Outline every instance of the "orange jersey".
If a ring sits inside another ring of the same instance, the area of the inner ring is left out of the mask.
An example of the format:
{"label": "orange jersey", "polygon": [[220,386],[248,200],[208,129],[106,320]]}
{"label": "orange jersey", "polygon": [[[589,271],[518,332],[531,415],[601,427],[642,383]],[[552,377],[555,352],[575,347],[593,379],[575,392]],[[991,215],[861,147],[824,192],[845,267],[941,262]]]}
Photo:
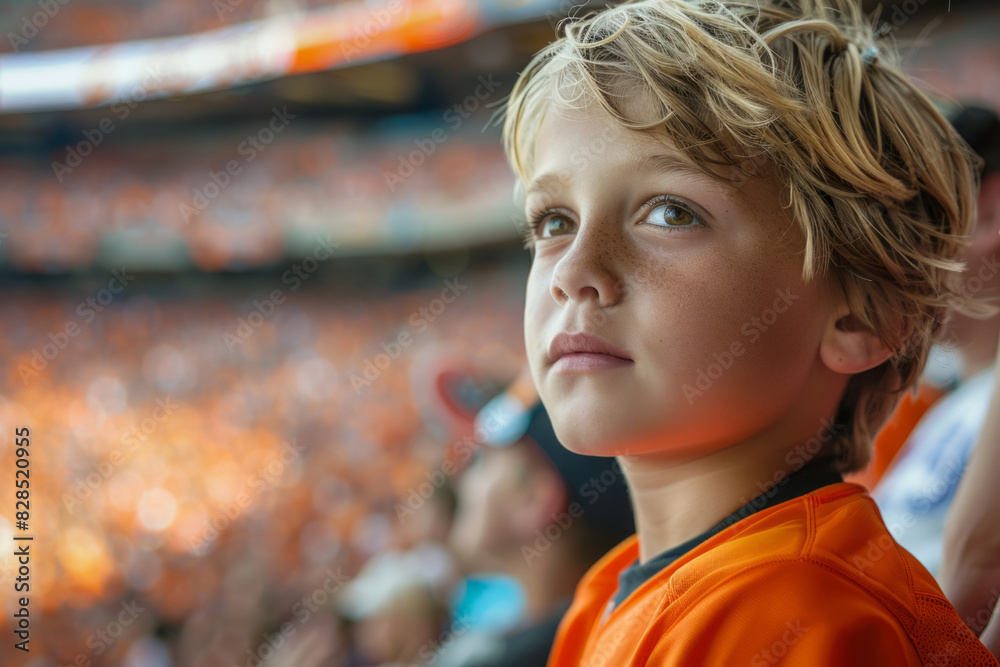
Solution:
{"label": "orange jersey", "polygon": [[760,510],[706,540],[641,585],[609,614],[603,613],[618,587],[618,573],[638,558],[638,539],[633,535],[596,563],[578,584],[573,603],[560,624],[546,667],[618,667],[648,665],[659,667],[800,665],[809,667],[982,666],[1000,665],[959,617],[927,570],[891,538],[871,497],[863,486],[845,482],[828,485],[800,497]]}

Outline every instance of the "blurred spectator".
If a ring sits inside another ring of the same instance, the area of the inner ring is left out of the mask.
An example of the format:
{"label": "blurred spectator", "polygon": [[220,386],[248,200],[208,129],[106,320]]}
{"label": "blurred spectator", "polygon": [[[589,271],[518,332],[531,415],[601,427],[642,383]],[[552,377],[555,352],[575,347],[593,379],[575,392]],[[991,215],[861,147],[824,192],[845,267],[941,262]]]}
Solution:
{"label": "blurred spectator", "polygon": [[343,655],[345,651],[342,642],[343,627],[339,619],[329,614],[323,613],[313,618],[302,628],[297,630],[295,634],[287,639],[287,646],[281,648],[270,657],[264,660],[261,667],[327,667],[346,664]]}
{"label": "blurred spectator", "polygon": [[997,606],[1000,595],[1000,543],[996,527],[996,514],[1000,506],[1000,496],[995,478],[996,471],[1000,468],[1000,375],[994,374],[991,404],[973,454],[975,463],[961,481],[948,515],[944,535],[945,545],[940,577],[942,588],[961,616],[996,658],[1000,658],[1000,611]]}
{"label": "blurred spectator", "polygon": [[[1000,317],[974,318],[956,311],[948,325],[948,339],[943,356],[950,359],[957,370],[953,389],[928,410],[916,426],[892,465],[875,488],[873,495],[894,538],[915,556],[935,575],[940,571],[945,518],[984,421],[992,390],[997,338],[1000,333]],[[959,133],[985,161],[978,201],[978,221],[964,258],[966,264],[965,291],[981,299],[995,302],[1000,295],[1000,148],[1000,121],[994,111],[972,106],[962,109],[952,120]],[[942,356],[942,347],[935,354]]]}
{"label": "blurred spectator", "polygon": [[343,592],[338,603],[339,611],[353,623],[352,632],[358,655],[368,664],[384,667],[399,667],[425,664],[444,630],[446,618],[446,607],[434,592],[437,582],[432,579],[433,574],[424,569],[420,558],[413,552],[381,554],[373,558]]}
{"label": "blurred spectator", "polygon": [[525,370],[506,392],[497,396],[478,412],[475,429],[483,444],[475,452],[475,458],[458,480],[458,509],[450,541],[466,572],[501,572],[519,580],[525,595],[525,610],[517,626],[502,633],[479,633],[474,637],[479,650],[473,655],[444,652],[439,658],[440,665],[532,667],[544,665],[559,621],[568,607],[578,581],[593,563],[634,531],[630,502],[615,460],[572,454],[558,442],[528,374]]}

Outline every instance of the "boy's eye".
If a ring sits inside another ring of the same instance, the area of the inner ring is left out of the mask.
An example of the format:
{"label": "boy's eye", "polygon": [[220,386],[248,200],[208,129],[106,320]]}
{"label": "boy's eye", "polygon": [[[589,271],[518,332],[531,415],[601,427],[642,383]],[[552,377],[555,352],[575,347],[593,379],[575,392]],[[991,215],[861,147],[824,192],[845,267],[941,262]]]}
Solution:
{"label": "boy's eye", "polygon": [[677,204],[671,203],[667,203],[656,206],[650,213],[647,219],[651,224],[667,227],[688,227],[697,226],[699,222],[698,218],[689,210]]}
{"label": "boy's eye", "polygon": [[[645,207],[652,207],[643,221],[666,231],[689,230],[704,226],[701,216],[693,210],[692,205],[668,195],[659,195],[646,203]],[[527,223],[522,230],[526,247],[530,247],[536,240],[547,239],[573,233],[574,223],[565,215],[556,209],[548,209],[527,216]]]}
{"label": "boy's eye", "polygon": [[564,217],[557,214],[553,214],[541,221],[538,230],[541,238],[548,238],[560,235],[570,231],[571,225]]}

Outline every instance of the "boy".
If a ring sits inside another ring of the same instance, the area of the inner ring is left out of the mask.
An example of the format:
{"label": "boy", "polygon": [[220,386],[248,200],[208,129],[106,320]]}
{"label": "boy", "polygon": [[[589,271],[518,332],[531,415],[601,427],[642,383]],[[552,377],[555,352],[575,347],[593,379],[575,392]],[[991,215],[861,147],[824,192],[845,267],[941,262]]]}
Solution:
{"label": "boy", "polygon": [[871,435],[918,376],[950,303],[961,304],[959,252],[974,216],[975,160],[947,123],[895,65],[895,57],[855,4],[840,0],[769,3],[650,0],[623,4],[569,24],[561,38],[538,53],[516,82],[507,105],[503,144],[524,191],[533,261],[526,292],[525,343],[533,377],[560,441],[573,452],[618,457],[630,488],[638,531],[587,572],[558,631],[548,665],[605,665],[996,665],[919,562],[893,542],[865,488],[841,480],[867,463]]}

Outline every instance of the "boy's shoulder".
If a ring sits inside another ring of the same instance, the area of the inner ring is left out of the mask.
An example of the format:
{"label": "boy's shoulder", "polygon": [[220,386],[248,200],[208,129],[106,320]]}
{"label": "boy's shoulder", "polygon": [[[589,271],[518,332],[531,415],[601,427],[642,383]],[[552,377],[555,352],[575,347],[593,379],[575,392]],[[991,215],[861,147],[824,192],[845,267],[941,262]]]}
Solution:
{"label": "boy's shoulder", "polygon": [[[930,573],[894,540],[883,522],[876,504],[863,486],[846,482],[830,485],[750,516],[678,562],[672,572],[668,569],[663,572],[672,601],[682,602],[678,609],[693,603],[708,591],[731,590],[734,594],[751,595],[758,589],[762,597],[770,587],[780,590],[788,586],[815,588],[812,582],[838,580],[841,584],[833,587],[843,594],[849,593],[883,605],[907,630],[919,623],[921,605],[936,598],[946,602],[943,594]],[[830,597],[824,599],[802,599],[803,605],[831,603]]]}
{"label": "boy's shoulder", "polygon": [[[845,481],[757,512],[704,542],[642,585],[602,620],[606,601],[614,593],[616,576],[639,552],[635,537],[608,554],[581,583],[574,603],[563,622],[550,665],[574,664],[587,656],[575,652],[607,651],[607,638],[615,638],[614,647],[622,651],[616,664],[732,664],[736,661],[763,664],[782,653],[794,654],[804,664],[921,665],[939,655],[973,660],[966,664],[997,665],[956,614],[929,573],[891,538],[866,488]],[[574,634],[580,648],[574,651],[567,640]],[[825,655],[835,646],[837,659]]]}

